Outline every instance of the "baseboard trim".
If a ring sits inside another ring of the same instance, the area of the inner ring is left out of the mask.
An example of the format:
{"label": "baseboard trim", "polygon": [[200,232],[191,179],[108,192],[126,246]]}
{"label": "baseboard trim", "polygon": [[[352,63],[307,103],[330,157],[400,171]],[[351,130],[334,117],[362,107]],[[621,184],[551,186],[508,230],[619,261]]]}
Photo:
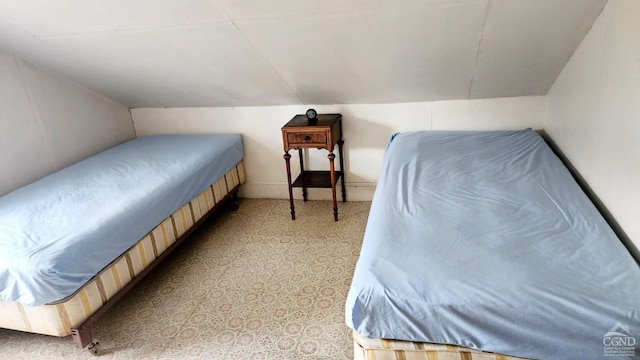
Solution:
{"label": "baseboard trim", "polygon": [[[239,196],[245,198],[259,198],[282,199],[289,199],[287,184],[284,182],[252,182],[248,181],[240,188]],[[346,183],[346,189],[347,201],[371,201],[375,190],[375,183],[366,183]],[[322,189],[312,188],[308,190],[308,200],[332,200],[331,189]],[[299,188],[293,188],[294,199],[302,199],[302,190]],[[341,201],[341,188],[338,182],[337,191],[337,196],[339,201]]]}

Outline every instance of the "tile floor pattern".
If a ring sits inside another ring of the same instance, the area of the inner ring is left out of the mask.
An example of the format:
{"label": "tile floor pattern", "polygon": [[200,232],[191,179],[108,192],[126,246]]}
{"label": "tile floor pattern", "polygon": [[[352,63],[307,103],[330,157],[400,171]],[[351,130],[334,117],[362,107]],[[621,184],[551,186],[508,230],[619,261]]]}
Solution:
{"label": "tile floor pattern", "polygon": [[[334,223],[330,201],[296,201],[297,220],[291,221],[288,209],[288,201],[241,199],[239,211],[224,209],[207,222],[96,324],[92,333],[101,345],[100,359],[351,359],[353,355],[351,334],[344,322],[344,304],[359,251],[370,206],[370,202],[355,202],[339,203],[340,220]],[[93,359],[92,354],[74,348],[70,337],[59,338],[0,329],[0,359]]]}

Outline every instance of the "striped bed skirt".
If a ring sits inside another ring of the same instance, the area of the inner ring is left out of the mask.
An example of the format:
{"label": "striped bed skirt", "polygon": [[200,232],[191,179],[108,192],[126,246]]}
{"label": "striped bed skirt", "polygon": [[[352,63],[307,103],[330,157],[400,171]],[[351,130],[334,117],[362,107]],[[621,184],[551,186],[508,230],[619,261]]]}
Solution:
{"label": "striped bed skirt", "polygon": [[524,360],[523,358],[515,357],[492,353],[451,345],[402,341],[382,339],[372,339],[364,337],[352,331],[354,343],[354,360]]}
{"label": "striped bed skirt", "polygon": [[184,206],[177,210],[77,291],[65,299],[54,303],[31,307],[15,302],[0,300],[0,328],[10,329],[62,337],[71,334],[71,329],[79,326],[154,260],[209,211],[225,198],[236,186],[245,182],[245,168],[242,160],[237,165]]}

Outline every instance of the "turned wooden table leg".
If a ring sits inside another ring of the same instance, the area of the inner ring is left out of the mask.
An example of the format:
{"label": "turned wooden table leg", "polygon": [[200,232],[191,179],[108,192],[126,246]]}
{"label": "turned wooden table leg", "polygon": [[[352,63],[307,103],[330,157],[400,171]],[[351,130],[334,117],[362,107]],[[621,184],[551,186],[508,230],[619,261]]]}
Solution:
{"label": "turned wooden table leg", "polygon": [[290,155],[287,150],[283,156],[284,160],[285,159],[287,174],[288,188],[290,203],[290,208],[291,216],[292,220],[295,220],[295,211],[293,197],[292,183],[291,176],[290,161],[291,155]]}
{"label": "turned wooden table leg", "polygon": [[[299,153],[300,171],[303,172],[304,172],[304,166],[303,153],[303,149],[299,149],[298,151]],[[307,188],[303,186],[302,189],[303,201],[307,202]]]}
{"label": "turned wooden table leg", "polygon": [[334,219],[336,221],[338,221],[338,212],[336,194],[336,189],[335,185],[336,185],[334,160],[335,158],[335,154],[331,151],[328,155],[329,160],[330,164],[330,175],[331,181],[332,197],[333,201]]}
{"label": "turned wooden table leg", "polygon": [[346,172],[344,167],[343,152],[343,146],[344,142],[341,138],[337,143],[338,144],[339,152],[340,169],[342,174],[341,179],[342,201],[346,203],[346,197],[345,178]]}

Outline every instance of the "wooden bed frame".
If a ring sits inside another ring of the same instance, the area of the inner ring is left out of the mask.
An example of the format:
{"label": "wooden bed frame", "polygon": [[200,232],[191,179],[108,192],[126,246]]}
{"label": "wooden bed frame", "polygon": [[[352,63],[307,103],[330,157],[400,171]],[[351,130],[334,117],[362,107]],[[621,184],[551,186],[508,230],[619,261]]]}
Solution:
{"label": "wooden bed frame", "polygon": [[93,325],[111,308],[176,248],[207,219],[231,199],[233,204],[231,204],[233,211],[237,210],[239,205],[238,198],[238,192],[241,182],[233,188],[210,210],[198,220],[183,234],[172,244],[155,259],[150,263],[128,283],[106,302],[101,307],[79,326],[71,329],[71,334],[75,347],[83,349],[87,346],[90,353],[96,355],[99,351],[99,343],[93,341],[92,332]]}

